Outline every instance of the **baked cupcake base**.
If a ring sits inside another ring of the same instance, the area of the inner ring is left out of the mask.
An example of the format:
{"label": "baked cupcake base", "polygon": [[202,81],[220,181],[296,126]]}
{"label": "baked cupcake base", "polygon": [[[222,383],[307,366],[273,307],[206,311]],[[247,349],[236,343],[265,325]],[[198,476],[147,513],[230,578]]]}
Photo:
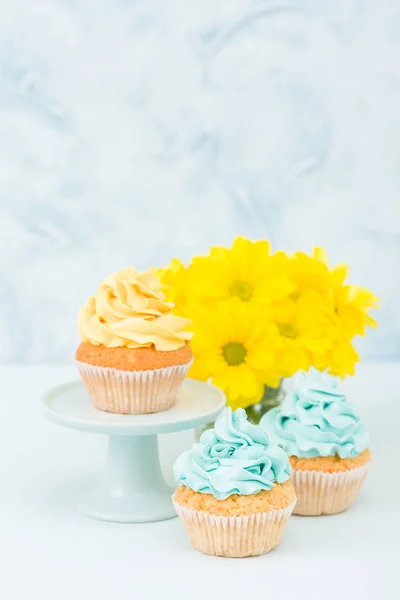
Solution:
{"label": "baked cupcake base", "polygon": [[164,411],[176,405],[178,391],[190,367],[192,355],[188,345],[176,351],[168,352],[158,352],[151,348],[130,349],[126,348],[107,348],[103,346],[96,346],[86,343],[79,346],[76,355],[78,369],[88,391],[90,397],[95,407],[101,410],[122,414],[143,414]]}
{"label": "baked cupcake base", "polygon": [[352,505],[365,479],[370,466],[371,458],[368,448],[353,459],[341,459],[337,457],[320,457],[309,459],[299,459],[295,457],[289,457],[293,470],[291,478],[296,490],[297,502],[293,512],[297,515],[312,516],[335,514],[345,511]]}
{"label": "baked cupcake base", "polygon": [[[204,494],[187,489],[182,486],[175,492],[173,499],[175,508],[187,532],[192,545],[196,549],[208,555],[236,558],[266,554],[279,545],[284,529],[296,503],[296,498],[293,486],[289,481],[283,484],[276,484],[270,491],[263,491],[250,496],[242,496],[235,494],[226,499],[221,501],[208,494]],[[201,509],[193,508],[197,506]]]}

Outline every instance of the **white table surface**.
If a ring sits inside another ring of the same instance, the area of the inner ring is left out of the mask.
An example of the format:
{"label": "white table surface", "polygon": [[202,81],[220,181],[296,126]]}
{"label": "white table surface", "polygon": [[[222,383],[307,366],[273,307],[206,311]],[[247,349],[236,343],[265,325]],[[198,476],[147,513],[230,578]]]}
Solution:
{"label": "white table surface", "polygon": [[[73,367],[0,367],[2,388],[0,444],[0,599],[7,600],[37,598],[41,600],[105,600],[159,598],[212,598],[247,597],[319,600],[394,600],[400,598],[399,568],[400,554],[400,487],[397,466],[400,455],[400,398],[398,377],[400,364],[380,364],[363,364],[347,386],[350,397],[357,402],[372,431],[373,467],[354,506],[346,514],[316,518],[292,517],[285,532],[282,545],[268,556],[245,559],[224,559],[205,556],[193,550],[178,519],[150,524],[123,525],[92,520],[78,513],[77,502],[82,490],[96,483],[102,474],[106,455],[106,437],[65,429],[45,420],[40,409],[40,397],[50,387],[77,377]],[[160,453],[166,476],[170,481],[172,460],[192,438],[192,432],[164,435],[160,442]]]}

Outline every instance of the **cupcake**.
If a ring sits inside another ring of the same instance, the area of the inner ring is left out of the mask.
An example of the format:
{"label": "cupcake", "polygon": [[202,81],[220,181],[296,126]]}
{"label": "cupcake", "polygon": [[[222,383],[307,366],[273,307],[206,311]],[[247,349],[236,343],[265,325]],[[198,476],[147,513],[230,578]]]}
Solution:
{"label": "cupcake", "polygon": [[279,544],[283,531],[295,505],[296,497],[294,488],[290,481],[291,468],[286,453],[270,441],[260,427],[250,424],[242,408],[233,413],[228,408],[223,415],[216,420],[214,428],[203,433],[199,443],[194,444],[191,450],[184,452],[177,460],[174,466],[174,474],[179,486],[173,496],[174,505],[194,548],[206,554],[218,556],[233,557],[255,556],[267,553]]}
{"label": "cupcake", "polygon": [[107,277],[95,293],[80,310],[78,320],[78,330],[82,341],[76,352],[77,367],[93,402],[98,409],[118,413],[152,413],[169,409],[176,404],[178,390],[186,375],[192,360],[192,353],[188,342],[192,335],[188,330],[190,321],[172,314],[173,304],[166,302],[159,280],[154,272],[141,272],[129,267]]}
{"label": "cupcake", "polygon": [[260,420],[260,425],[270,438],[287,452],[293,469],[292,480],[296,489],[297,501],[294,514],[305,515],[318,515],[339,513],[348,509],[355,499],[367,474],[371,459],[369,448],[369,431],[352,406],[340,390],[338,379],[326,373],[320,373],[313,368],[308,374],[304,374],[296,383],[283,402],[282,406],[271,410]]}

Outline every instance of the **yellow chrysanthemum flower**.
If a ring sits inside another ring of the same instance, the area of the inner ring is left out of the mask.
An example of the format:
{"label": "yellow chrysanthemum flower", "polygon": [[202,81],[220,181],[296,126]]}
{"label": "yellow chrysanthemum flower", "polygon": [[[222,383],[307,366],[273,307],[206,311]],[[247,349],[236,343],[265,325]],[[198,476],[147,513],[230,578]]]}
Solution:
{"label": "yellow chrysanthemum flower", "polygon": [[211,305],[235,296],[245,303],[268,304],[278,302],[295,290],[295,286],[287,277],[282,267],[283,253],[271,256],[269,243],[265,240],[253,242],[242,237],[237,237],[230,249],[219,247],[212,247],[209,256],[195,257],[190,267],[194,289],[194,294],[205,304]]}
{"label": "yellow chrysanthemum flower", "polygon": [[327,300],[322,296],[320,292],[313,289],[308,289],[297,298],[293,300],[288,311],[286,320],[278,322],[278,327],[284,346],[283,350],[278,353],[277,362],[283,377],[288,377],[294,374],[299,370],[307,370],[313,363],[312,358],[313,354],[324,354],[331,349],[334,341],[338,335],[338,319]]}
{"label": "yellow chrysanthemum flower", "polygon": [[286,317],[278,316],[277,320],[280,332],[285,344],[285,350],[278,354],[278,360],[283,376],[290,376],[299,370],[313,365],[322,370],[331,367],[331,372],[340,375],[354,373],[354,363],[358,360],[358,356],[349,340],[357,334],[364,335],[365,326],[376,326],[375,322],[368,314],[368,307],[377,307],[377,299],[367,290],[344,284],[348,269],[346,265],[339,265],[331,270],[328,269],[326,252],[320,248],[315,248],[312,257],[302,253],[295,253],[291,258],[291,264],[288,269],[289,275],[296,284],[296,292],[286,299]]}
{"label": "yellow chrysanthemum flower", "polygon": [[193,321],[194,335],[191,345],[196,359],[189,375],[202,380],[210,380],[226,393],[229,405],[234,409],[238,407],[246,407],[259,401],[263,394],[265,384],[275,388],[279,385],[280,375],[275,369],[275,354],[279,344],[278,328],[272,321],[266,318],[265,310],[261,310],[254,305],[244,303],[237,298],[232,298],[218,304],[213,310],[202,307],[192,310],[191,315]]}
{"label": "yellow chrysanthemum flower", "polygon": [[[348,274],[348,266],[343,264],[339,264],[329,271],[329,293],[333,309],[338,318],[340,330],[339,338],[346,337],[351,338],[357,335],[364,335],[366,326],[373,327],[377,327],[377,323],[368,313],[368,308],[378,308],[379,302],[377,298],[367,289],[353,285],[345,284],[345,280]],[[324,250],[320,248],[314,248],[314,259],[322,265],[327,268],[327,256]]]}

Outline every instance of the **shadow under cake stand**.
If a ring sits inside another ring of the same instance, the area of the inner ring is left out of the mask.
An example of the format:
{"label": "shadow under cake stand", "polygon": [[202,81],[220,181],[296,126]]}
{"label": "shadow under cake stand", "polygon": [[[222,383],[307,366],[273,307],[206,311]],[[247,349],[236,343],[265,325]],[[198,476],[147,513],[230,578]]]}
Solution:
{"label": "shadow under cake stand", "polygon": [[82,497],[79,506],[83,513],[93,518],[108,521],[130,523],[159,521],[176,516],[171,497],[173,490],[168,487],[163,478],[158,457],[157,438],[158,434],[182,431],[203,425],[215,419],[222,411],[225,405],[225,397],[221,390],[212,385],[198,381],[186,379],[180,389],[176,406],[166,411],[151,414],[137,415],[116,414],[98,410],[92,405],[82,381],[77,381],[58,386],[49,391],[43,399],[44,414],[59,425],[87,432],[105,434],[109,436],[108,462],[105,476],[101,484]]}

